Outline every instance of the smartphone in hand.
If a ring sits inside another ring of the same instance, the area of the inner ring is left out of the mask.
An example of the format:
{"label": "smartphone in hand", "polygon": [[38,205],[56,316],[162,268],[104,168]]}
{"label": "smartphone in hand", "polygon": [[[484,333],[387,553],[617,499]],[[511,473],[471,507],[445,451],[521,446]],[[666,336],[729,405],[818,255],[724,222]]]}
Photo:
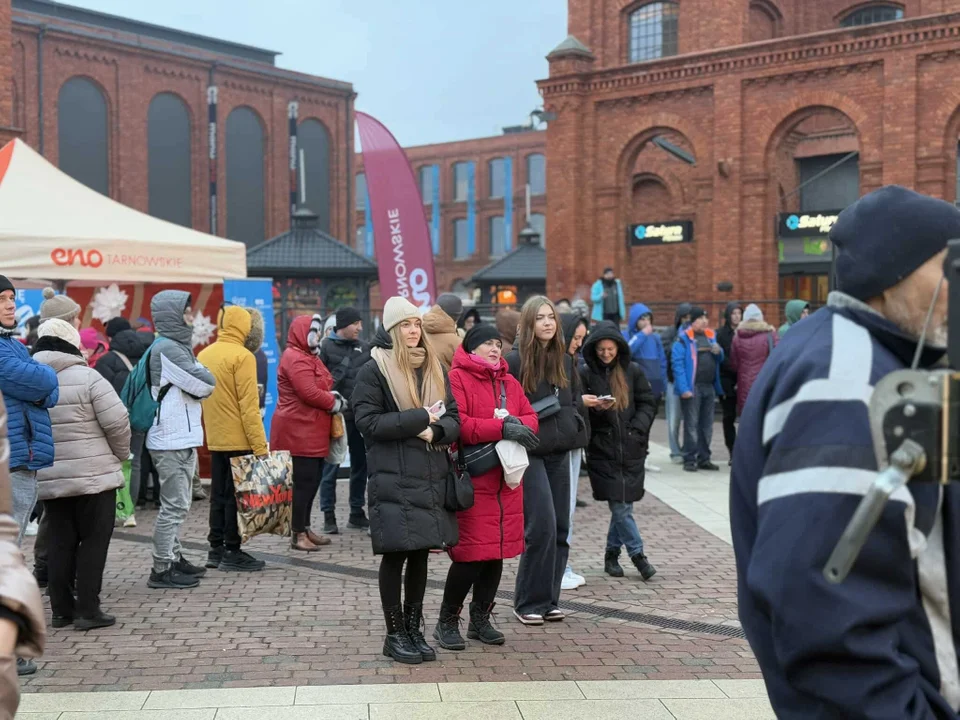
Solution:
{"label": "smartphone in hand", "polygon": [[435,402],[435,404],[427,409],[429,413],[437,417],[442,417],[445,413],[446,409],[443,400]]}

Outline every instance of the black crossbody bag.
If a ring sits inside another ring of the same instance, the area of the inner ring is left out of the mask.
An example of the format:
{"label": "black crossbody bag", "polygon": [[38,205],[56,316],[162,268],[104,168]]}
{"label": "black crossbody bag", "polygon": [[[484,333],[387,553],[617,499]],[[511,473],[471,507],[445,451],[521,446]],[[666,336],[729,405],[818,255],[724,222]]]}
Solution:
{"label": "black crossbody bag", "polygon": [[[496,442],[462,447],[458,450],[458,454],[462,454],[462,461],[467,471],[471,477],[478,477],[488,473],[500,465],[499,457],[496,451]],[[505,383],[500,381],[500,402],[499,406],[501,410],[506,410],[507,401]]]}

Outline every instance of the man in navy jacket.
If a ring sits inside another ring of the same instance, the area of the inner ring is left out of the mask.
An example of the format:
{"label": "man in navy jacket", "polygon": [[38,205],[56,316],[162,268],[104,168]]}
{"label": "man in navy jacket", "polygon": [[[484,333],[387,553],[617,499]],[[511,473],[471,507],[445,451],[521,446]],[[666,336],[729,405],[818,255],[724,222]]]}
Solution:
{"label": "man in navy jacket", "polygon": [[[846,581],[830,585],[821,573],[841,534],[879,470],[867,414],[874,385],[887,374],[909,366],[937,285],[942,281],[947,240],[960,237],[960,209],[895,185],[869,194],[845,210],[830,233],[836,248],[837,292],[829,294],[828,305],[797,326],[781,342],[762,371],[742,412],[731,481],[731,525],[738,572],[739,611],[742,624],[763,672],[770,699],[779,718],[898,719],[956,718],[960,703],[957,642],[960,637],[960,487],[909,485],[893,495]],[[943,358],[947,337],[947,290],[943,290],[934,309],[920,366],[929,367]]]}

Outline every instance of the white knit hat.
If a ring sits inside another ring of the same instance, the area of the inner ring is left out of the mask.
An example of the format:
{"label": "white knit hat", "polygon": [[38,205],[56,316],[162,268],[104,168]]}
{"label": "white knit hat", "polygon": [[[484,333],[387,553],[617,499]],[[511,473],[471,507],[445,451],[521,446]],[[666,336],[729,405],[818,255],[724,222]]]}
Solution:
{"label": "white knit hat", "polygon": [[761,309],[755,304],[749,304],[743,314],[743,321],[751,321],[756,320],[762,322],[765,320]]}
{"label": "white knit hat", "polygon": [[38,337],[56,337],[69,343],[80,350],[81,340],[79,333],[72,324],[60,319],[54,318],[43,321],[38,328]]}
{"label": "white knit hat", "polygon": [[412,318],[420,318],[420,313],[417,307],[403,297],[396,296],[388,299],[384,307],[383,318],[382,324],[388,332],[403,321]]}

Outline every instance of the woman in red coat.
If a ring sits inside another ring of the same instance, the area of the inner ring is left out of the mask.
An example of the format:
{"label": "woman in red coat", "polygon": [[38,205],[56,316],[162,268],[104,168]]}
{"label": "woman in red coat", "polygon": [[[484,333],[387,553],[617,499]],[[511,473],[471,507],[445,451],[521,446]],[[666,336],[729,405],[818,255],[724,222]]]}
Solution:
{"label": "woman in red coat", "polygon": [[729,366],[737,375],[737,415],[741,414],[751,388],[760,373],[764,364],[778,342],[777,331],[764,321],[763,313],[757,305],[751,303],[744,312],[742,322],[738,327],[733,339]]}
{"label": "woman in red coat", "polygon": [[278,372],[278,401],[272,420],[270,442],[272,450],[285,450],[291,452],[293,476],[292,549],[310,552],[331,542],[328,537],[315,534],[310,527],[310,511],[319,488],[325,458],[329,450],[332,415],[342,410],[343,402],[338,393],[332,392],[333,378],[318,356],[311,351],[307,339],[312,317],[305,315],[294,319],[289,330],[286,348],[282,355]]}
{"label": "woman in red coat", "polygon": [[[520,555],[524,548],[523,489],[506,486],[499,462],[493,470],[472,478],[475,502],[469,510],[457,513],[460,542],[449,550],[452,562],[448,573],[439,620],[433,636],[443,648],[462,651],[466,645],[459,631],[460,612],[469,590],[473,587],[468,637],[487,644],[502,645],[505,637],[491,625],[490,618],[501,577],[504,560]],[[460,442],[466,447],[513,440],[530,449],[537,446],[538,419],[518,381],[509,373],[506,361],[502,359],[502,342],[495,326],[481,323],[472,327],[455,353],[449,379],[451,390],[460,414]]]}

